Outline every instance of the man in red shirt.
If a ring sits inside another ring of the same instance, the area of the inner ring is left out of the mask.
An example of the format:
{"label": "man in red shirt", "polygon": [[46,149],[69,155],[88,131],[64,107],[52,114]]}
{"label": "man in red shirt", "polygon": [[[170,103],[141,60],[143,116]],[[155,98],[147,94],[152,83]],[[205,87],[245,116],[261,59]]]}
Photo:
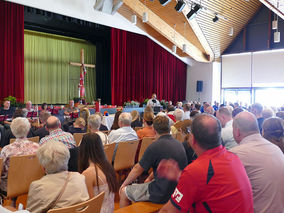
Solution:
{"label": "man in red shirt", "polygon": [[189,165],[181,172],[176,164],[173,160],[163,160],[158,167],[158,174],[171,180],[177,180],[178,184],[168,203],[162,208],[160,212],[174,212],[218,213],[253,213],[253,202],[251,186],[245,170],[239,158],[232,153],[227,151],[221,144],[221,126],[218,120],[214,117],[206,113],[195,118],[192,124],[192,129],[193,139],[190,144],[196,153],[198,157],[194,162]]}

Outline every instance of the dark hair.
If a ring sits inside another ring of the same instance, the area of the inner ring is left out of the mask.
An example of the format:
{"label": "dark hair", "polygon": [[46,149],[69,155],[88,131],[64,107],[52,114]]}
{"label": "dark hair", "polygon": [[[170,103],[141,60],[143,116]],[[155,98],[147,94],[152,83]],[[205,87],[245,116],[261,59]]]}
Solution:
{"label": "dark hair", "polygon": [[13,119],[17,118],[18,117],[26,117],[23,115],[25,115],[24,111],[22,109],[18,109],[14,111],[13,115]]}
{"label": "dark hair", "polygon": [[184,108],[186,111],[190,111],[191,105],[187,103],[188,104],[184,104]]}
{"label": "dark hair", "polygon": [[233,118],[238,114],[243,111],[244,111],[242,108],[238,107],[239,108],[235,108],[232,112],[232,116]]}
{"label": "dark hair", "polygon": [[195,108],[196,110],[200,110],[201,109],[201,105],[199,104],[195,104]]}
{"label": "dark hair", "polygon": [[214,116],[207,114],[200,114],[193,120],[191,129],[195,139],[202,149],[208,150],[217,147],[221,144],[221,127],[220,123]]}
{"label": "dark hair", "polygon": [[276,116],[282,119],[284,119],[284,111],[280,111],[276,113]]}
{"label": "dark hair", "polygon": [[145,112],[143,116],[143,118],[149,127],[150,126],[153,124],[154,114],[151,112]]}
{"label": "dark hair", "polygon": [[170,129],[169,120],[166,116],[157,116],[154,120],[153,122],[153,126],[156,132],[161,135],[161,134],[165,134],[170,133]]}
{"label": "dark hair", "polygon": [[112,126],[111,129],[112,130],[120,129],[119,128],[119,124],[118,126],[119,118],[119,117],[122,112],[123,111],[117,111],[115,115],[114,121]]}
{"label": "dark hair", "polygon": [[42,103],[41,108],[43,111],[44,109],[44,107],[47,106],[47,103]]}
{"label": "dark hair", "polygon": [[88,133],[83,136],[79,149],[78,165],[78,169],[80,173],[81,173],[89,167],[89,161],[93,162],[95,165],[97,184],[97,185],[99,189],[98,178],[98,174],[97,167],[99,167],[102,171],[106,177],[107,182],[110,192],[114,192],[115,193],[118,189],[118,187],[116,179],[116,175],[114,170],[110,163],[108,161],[105,154],[101,139],[99,135],[95,133]]}
{"label": "dark hair", "polygon": [[195,110],[190,113],[190,117],[193,118],[200,113],[198,112],[200,111]]}
{"label": "dark hair", "polygon": [[283,122],[281,118],[269,118],[265,120],[264,121],[262,126],[263,130],[263,137],[268,140],[270,141],[274,140],[277,141],[281,141],[283,137],[284,131],[283,126]]}
{"label": "dark hair", "polygon": [[168,105],[167,107],[167,111],[170,112],[171,111],[175,111],[175,107],[172,105]]}

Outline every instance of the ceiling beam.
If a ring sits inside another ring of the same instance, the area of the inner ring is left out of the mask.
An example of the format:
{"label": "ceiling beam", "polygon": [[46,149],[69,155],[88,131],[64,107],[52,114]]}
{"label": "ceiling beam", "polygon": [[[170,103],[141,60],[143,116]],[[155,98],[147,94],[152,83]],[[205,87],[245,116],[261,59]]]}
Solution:
{"label": "ceiling beam", "polygon": [[[267,0],[260,0],[260,2],[261,2],[267,7],[280,17],[284,20],[284,11],[281,11],[281,10],[276,7],[278,6],[273,4]],[[277,5],[276,1],[275,2]]]}
{"label": "ceiling beam", "polygon": [[171,26],[157,15],[153,12],[151,10],[138,0],[123,0],[124,4],[127,6],[138,15],[141,17],[143,16],[143,12],[148,12],[148,22],[146,23],[158,32],[164,37],[174,44],[180,49],[182,49],[183,44],[187,44],[187,49],[185,53],[197,61],[202,62],[208,62],[213,60],[213,58],[209,55],[204,54],[204,53],[189,41],[183,36],[174,29],[174,26]]}

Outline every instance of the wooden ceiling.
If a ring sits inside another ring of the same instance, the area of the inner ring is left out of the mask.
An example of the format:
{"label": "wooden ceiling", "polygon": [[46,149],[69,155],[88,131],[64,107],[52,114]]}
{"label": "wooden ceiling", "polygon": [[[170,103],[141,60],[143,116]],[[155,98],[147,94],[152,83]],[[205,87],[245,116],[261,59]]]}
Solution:
{"label": "wooden ceiling", "polygon": [[[208,9],[201,9],[194,20],[189,21],[185,16],[190,9],[190,5],[186,6],[182,13],[176,12],[174,8],[176,4],[176,0],[173,0],[165,6],[162,6],[158,0],[151,1],[147,0],[123,0],[124,5],[117,11],[129,20],[131,20],[131,15],[136,14],[139,18],[137,26],[166,46],[171,48],[174,42],[178,47],[177,54],[182,57],[190,57],[198,61],[207,62],[218,59],[224,50],[227,48],[237,35],[260,8],[261,2],[257,0],[193,0],[193,2],[201,2],[201,6]],[[149,20],[146,24],[141,21],[142,13],[147,11],[149,15]],[[217,13],[219,16],[219,20],[215,23],[211,20],[215,17],[213,13]],[[188,47],[188,51],[182,52],[182,43],[186,43]],[[229,36],[230,28],[234,28],[234,32],[233,36]]]}

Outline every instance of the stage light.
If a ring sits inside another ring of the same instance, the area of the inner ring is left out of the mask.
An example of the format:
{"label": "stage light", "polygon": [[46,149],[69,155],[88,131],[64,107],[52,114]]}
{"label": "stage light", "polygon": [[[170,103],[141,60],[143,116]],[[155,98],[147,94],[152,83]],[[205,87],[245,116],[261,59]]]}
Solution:
{"label": "stage light", "polygon": [[131,16],[131,21],[133,25],[136,25],[137,23],[137,16],[135,14]]}
{"label": "stage light", "polygon": [[188,14],[187,13],[187,17],[190,21],[191,20],[194,18],[196,18],[194,17],[198,14],[197,13],[201,8],[201,6],[197,4],[193,7],[193,10],[192,8]]}
{"label": "stage light", "polygon": [[214,18],[211,20],[214,22],[216,22],[220,19],[217,17],[217,13]]}
{"label": "stage light", "polygon": [[164,6],[168,4],[168,3],[172,1],[170,0],[158,0],[160,1],[160,5],[161,3],[163,7]]}
{"label": "stage light", "polygon": [[187,4],[182,0],[178,0],[177,5],[176,3],[175,9],[177,12],[181,12],[185,6]]}

